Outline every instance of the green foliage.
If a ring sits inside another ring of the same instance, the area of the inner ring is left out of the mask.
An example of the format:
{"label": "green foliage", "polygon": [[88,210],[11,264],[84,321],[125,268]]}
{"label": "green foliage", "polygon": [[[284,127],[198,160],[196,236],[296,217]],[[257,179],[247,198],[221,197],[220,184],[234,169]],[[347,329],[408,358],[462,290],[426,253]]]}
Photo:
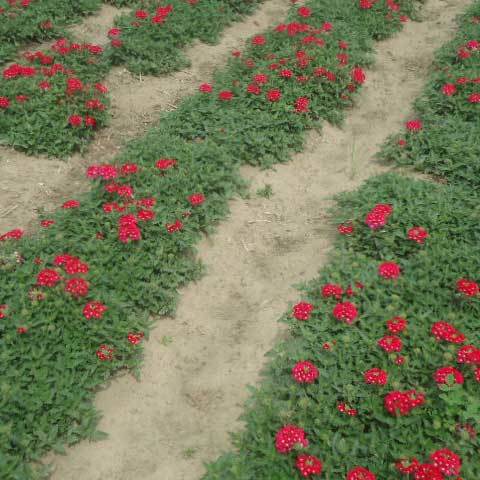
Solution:
{"label": "green foliage", "polygon": [[[480,185],[480,121],[480,103],[470,103],[469,96],[476,93],[480,94],[479,76],[480,72],[480,50],[467,48],[467,43],[479,37],[480,4],[475,2],[471,9],[461,19],[461,29],[455,39],[440,49],[436,56],[429,82],[415,105],[417,117],[421,119],[424,125],[422,131],[393,136],[380,153],[379,157],[389,161],[393,160],[400,165],[411,165],[417,170],[444,177],[449,181],[467,183],[474,187]],[[456,92],[448,97],[442,90],[445,84],[455,84]],[[469,54],[469,58],[460,58],[458,53],[462,50]],[[406,139],[406,145],[402,146],[398,144],[398,139]],[[463,79],[467,79],[467,83],[460,83]]]}
{"label": "green foliage", "polygon": [[[154,23],[156,9],[160,4],[156,1],[148,1],[136,5],[149,15],[145,18],[139,18],[135,10],[117,18],[115,24],[122,32],[114,38],[110,52],[111,61],[115,64],[126,64],[127,68],[134,73],[151,74],[165,74],[189,66],[189,62],[181,50],[196,39],[208,43],[216,43],[222,30],[232,22],[238,20],[240,15],[251,13],[262,0],[251,0],[240,2],[229,0],[203,0],[197,3],[190,3],[184,0],[171,0],[161,7],[172,6],[172,11],[167,14],[164,19]],[[115,41],[120,40],[121,44],[115,47]]]}
{"label": "green foliage", "polygon": [[[67,41],[59,41],[49,50],[27,55],[27,65],[16,64],[4,70],[4,74],[0,81],[0,91],[4,99],[8,99],[9,106],[0,110],[0,142],[24,151],[30,154],[39,153],[60,157],[68,155],[77,150],[82,150],[94,136],[96,130],[106,124],[107,118],[108,97],[95,87],[103,78],[110,67],[101,50],[91,46],[75,44]],[[69,124],[69,118],[73,115],[81,115],[82,125],[75,127]],[[79,90],[68,89],[69,82],[81,81]],[[94,120],[95,125],[87,125],[87,117]]]}
{"label": "green foliage", "polygon": [[63,0],[32,0],[24,7],[21,0],[10,2],[6,0],[0,0],[0,65],[13,58],[17,47],[33,42],[43,41],[65,35],[65,26],[76,23],[83,16],[96,12],[100,6],[100,0],[76,0],[71,2]]}

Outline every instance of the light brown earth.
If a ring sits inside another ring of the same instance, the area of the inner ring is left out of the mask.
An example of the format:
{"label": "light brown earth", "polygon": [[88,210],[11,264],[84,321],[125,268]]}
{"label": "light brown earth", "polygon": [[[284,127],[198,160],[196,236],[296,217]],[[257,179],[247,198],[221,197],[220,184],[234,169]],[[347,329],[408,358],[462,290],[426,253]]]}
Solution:
{"label": "light brown earth", "polygon": [[[200,256],[209,270],[202,280],[183,289],[176,319],[160,319],[145,347],[145,363],[140,383],[129,376],[120,377],[97,396],[96,405],[105,414],[99,427],[110,434],[109,440],[95,443],[83,442],[68,451],[65,457],[53,457],[57,469],[52,480],[199,480],[204,472],[202,462],[212,460],[229,447],[228,431],[242,428],[237,418],[248,395],[245,385],[258,381],[265,354],[283,331],[275,321],[298,295],[290,285],[312,278],[326,261],[334,230],[325,213],[333,194],[355,188],[368,177],[385,170],[372,160],[377,147],[390,133],[398,131],[409,114],[412,100],[418,95],[425,80],[434,50],[452,36],[455,16],[467,7],[469,0],[428,0],[424,9],[425,22],[407,24],[404,31],[392,39],[378,44],[376,66],[367,72],[367,83],[342,129],[325,126],[322,135],[311,133],[305,152],[294,157],[290,163],[264,173],[248,167],[242,171],[252,181],[252,192],[269,183],[275,193],[270,200],[255,197],[231,202],[231,217],[220,225],[217,233],[199,246]],[[156,87],[145,95],[160,108],[166,107],[164,89],[170,88],[173,96],[192,92],[190,73],[204,78],[214,57],[212,47],[198,46],[194,59],[204,66],[162,79],[145,79]],[[260,16],[265,20],[259,30],[280,13],[265,13],[276,4],[285,7],[286,1],[269,3]],[[15,221],[29,221],[29,206],[23,204]],[[178,79],[183,79],[184,88],[179,90]],[[225,34],[230,38],[238,25]],[[127,85],[132,85],[131,77],[124,77]],[[101,147],[100,139],[92,151]]]}

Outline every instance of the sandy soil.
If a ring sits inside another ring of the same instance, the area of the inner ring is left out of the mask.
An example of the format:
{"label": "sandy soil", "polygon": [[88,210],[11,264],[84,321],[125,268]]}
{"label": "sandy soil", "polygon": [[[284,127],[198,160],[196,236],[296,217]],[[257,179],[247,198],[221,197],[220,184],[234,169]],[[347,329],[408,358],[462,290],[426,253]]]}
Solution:
{"label": "sandy soil", "polygon": [[[236,420],[248,395],[245,386],[258,380],[265,354],[283,331],[275,321],[298,295],[290,285],[312,278],[326,260],[334,230],[325,213],[333,194],[357,187],[364,179],[383,170],[372,158],[377,146],[388,135],[398,130],[409,114],[411,102],[420,91],[426,77],[433,52],[453,34],[453,18],[469,4],[469,0],[428,0],[425,9],[425,23],[407,24],[404,32],[392,39],[378,44],[377,66],[368,72],[368,80],[355,108],[351,111],[342,130],[326,125],[322,135],[311,133],[305,152],[294,157],[291,163],[277,167],[275,171],[260,172],[252,168],[244,168],[243,173],[252,180],[252,192],[268,183],[275,193],[269,201],[258,197],[233,201],[231,218],[221,224],[216,235],[204,241],[198,250],[209,271],[202,280],[183,289],[176,319],[160,319],[147,344],[142,381],[138,382],[128,376],[119,378],[98,395],[96,405],[105,414],[99,428],[110,433],[110,439],[97,443],[84,442],[69,450],[67,456],[54,458],[57,468],[52,480],[99,480],[106,477],[115,480],[198,480],[204,471],[202,462],[212,460],[229,447],[227,431],[242,427]],[[154,90],[148,97],[157,99]]]}
{"label": "sandy soil", "polygon": [[[49,210],[63,203],[63,199],[90,188],[83,172],[88,164],[107,162],[116,155],[126,141],[141,134],[157,119],[159,112],[173,109],[180,99],[194,92],[199,84],[209,80],[217,67],[223,65],[233,50],[240,48],[246,38],[266,28],[285,16],[290,4],[288,0],[268,0],[254,15],[226,29],[219,44],[212,46],[198,43],[186,52],[192,63],[191,68],[163,77],[132,76],[125,68],[113,68],[105,82],[109,86],[112,103],[112,118],[110,126],[100,131],[85,155],[76,154],[66,161],[31,156],[0,146],[0,233],[19,227],[26,228],[37,216],[37,212],[42,208]],[[99,16],[89,17],[74,31],[79,37],[102,43],[106,41],[105,33],[113,23],[113,18],[122,11],[110,6],[104,6]]]}

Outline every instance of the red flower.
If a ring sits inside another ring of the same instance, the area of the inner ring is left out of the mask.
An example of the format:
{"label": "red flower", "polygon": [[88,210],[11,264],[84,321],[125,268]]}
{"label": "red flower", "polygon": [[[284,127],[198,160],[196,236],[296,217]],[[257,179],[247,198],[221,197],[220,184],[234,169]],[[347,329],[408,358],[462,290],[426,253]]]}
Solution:
{"label": "red flower", "polygon": [[395,352],[399,352],[402,350],[403,346],[402,340],[398,337],[394,335],[388,335],[381,338],[377,343],[385,352],[390,353]]}
{"label": "red flower", "polygon": [[475,377],[476,381],[480,383],[480,367],[479,367],[475,369]]}
{"label": "red flower", "polygon": [[113,359],[114,349],[104,344],[101,344],[96,352],[96,354],[99,360],[104,361],[110,361]]}
{"label": "red flower", "polygon": [[399,365],[403,365],[405,362],[405,357],[404,357],[401,355],[397,355],[396,359],[395,360],[395,364],[401,366]]}
{"label": "red flower", "polygon": [[397,316],[387,321],[387,327],[390,332],[396,334],[401,332],[404,331],[408,324],[407,320],[401,317]]}
{"label": "red flower", "polygon": [[308,361],[303,361],[297,363],[292,370],[292,376],[296,382],[301,384],[304,383],[310,384],[314,383],[319,376],[319,372],[316,366],[312,363]]}
{"label": "red flower", "polygon": [[444,95],[449,96],[451,96],[455,94],[457,90],[456,84],[448,83],[442,87],[442,91]]}
{"label": "red flower", "polygon": [[366,81],[366,77],[365,73],[362,68],[358,67],[355,67],[351,72],[351,77],[354,82],[358,84],[362,84]]}
{"label": "red flower", "polygon": [[23,237],[24,233],[25,232],[21,229],[16,229],[9,231],[4,234],[0,236],[0,241],[11,240],[18,240]]}
{"label": "red flower", "polygon": [[462,343],[466,340],[465,335],[460,332],[452,325],[447,322],[436,322],[432,325],[431,332],[435,337],[438,341],[442,340],[457,344]]}
{"label": "red flower", "polygon": [[69,117],[68,122],[72,127],[79,127],[82,125],[83,121],[83,120],[82,116],[78,115],[73,115]]}
{"label": "red flower", "polygon": [[223,101],[228,101],[232,100],[233,96],[233,92],[227,90],[219,93],[218,98]]}
{"label": "red flower", "polygon": [[305,302],[300,302],[293,307],[293,315],[297,320],[301,320],[304,321],[309,319],[312,311],[313,309],[313,305],[309,303]]}
{"label": "red flower", "polygon": [[375,0],[360,0],[359,3],[360,8],[363,9],[370,9],[373,7],[374,1]]}
{"label": "red flower", "polygon": [[17,329],[17,333],[20,334],[26,334],[28,331],[29,330],[25,327],[18,327]]}
{"label": "red flower", "polygon": [[266,96],[269,101],[272,102],[276,102],[280,100],[282,96],[281,91],[278,89],[272,89],[268,91]]}
{"label": "red flower", "polygon": [[366,215],[365,222],[370,229],[375,230],[384,227],[387,222],[388,218],[389,217],[380,212],[373,210]]}
{"label": "red flower", "polygon": [[342,302],[344,303],[339,303],[335,306],[333,310],[333,314],[336,319],[340,321],[344,321],[345,323],[350,324],[356,319],[358,315],[358,311],[356,307],[353,303],[349,302]]}
{"label": "red flower", "polygon": [[87,295],[89,290],[89,285],[87,281],[81,278],[73,278],[68,280],[66,284],[65,291],[69,293],[73,296],[79,298],[77,297],[82,297]]}
{"label": "red flower", "polygon": [[121,166],[120,171],[122,175],[129,175],[134,174],[138,172],[138,167],[136,164],[132,163],[128,163]]}
{"label": "red flower", "polygon": [[307,447],[309,444],[308,440],[306,437],[306,432],[302,429],[294,425],[286,425],[276,433],[275,442],[275,447],[278,452],[284,454],[291,452],[294,448],[298,447]]}
{"label": "red flower", "polygon": [[480,365],[480,349],[472,345],[467,345],[460,348],[457,353],[457,362],[460,363]]}
{"label": "red flower", "polygon": [[473,93],[468,97],[468,101],[471,103],[480,103],[480,93]]}
{"label": "red flower", "polygon": [[253,77],[254,82],[260,85],[265,84],[268,82],[268,75],[262,74],[258,74]]}
{"label": "red flower", "polygon": [[195,193],[197,194],[193,194],[188,197],[188,200],[192,206],[197,206],[203,204],[205,200],[205,196],[201,193]]}
{"label": "red flower", "polygon": [[316,457],[312,455],[302,454],[297,457],[296,462],[296,467],[300,472],[302,476],[306,478],[315,475],[320,475],[322,471],[323,466],[321,461]]}
{"label": "red flower", "polygon": [[107,35],[110,37],[115,37],[121,34],[121,29],[117,28],[112,28],[108,31]]}
{"label": "red flower", "polygon": [[410,390],[405,392],[395,391],[388,393],[384,398],[384,405],[386,410],[393,416],[404,416],[410,413],[411,410],[421,405],[425,402],[425,397],[424,395],[413,390]]}
{"label": "red flower", "polygon": [[49,287],[53,287],[57,285],[62,279],[62,278],[56,270],[50,269],[41,270],[37,276],[37,280],[36,284],[39,286]]}
{"label": "red flower", "polygon": [[453,367],[442,367],[436,371],[434,375],[434,379],[437,384],[449,384],[450,380],[448,379],[453,379],[454,383],[459,384],[464,384],[464,378],[461,372]]}
{"label": "red flower", "polygon": [[251,43],[256,46],[266,45],[266,40],[264,36],[260,35],[256,35],[258,36],[253,37]]}
{"label": "red flower", "polygon": [[378,271],[379,275],[386,279],[396,279],[400,276],[401,270],[399,266],[396,263],[392,262],[385,262],[381,264],[380,264],[378,268]]}
{"label": "red flower", "polygon": [[357,466],[348,472],[347,475],[346,480],[376,480],[376,475],[372,473],[372,472],[365,468],[360,466]]}
{"label": "red flower", "polygon": [[423,126],[422,122],[419,120],[413,120],[406,122],[406,129],[412,132],[416,132],[422,130]]}
{"label": "red flower", "polygon": [[297,11],[298,15],[302,17],[307,18],[311,16],[312,12],[310,8],[306,7],[300,7]]}
{"label": "red flower", "polygon": [[152,220],[155,216],[155,212],[148,210],[147,210],[142,209],[137,212],[137,218],[142,221],[148,221]]}
{"label": "red flower", "polygon": [[156,167],[161,170],[166,170],[171,168],[177,165],[177,160],[173,159],[163,158],[156,162]]}
{"label": "red flower", "polygon": [[100,302],[98,301],[91,301],[84,306],[83,313],[84,317],[88,320],[92,319],[93,318],[100,319],[104,316],[103,315],[107,309],[107,307]]}
{"label": "red flower", "polygon": [[340,234],[345,235],[349,235],[353,233],[354,232],[354,228],[352,224],[341,224],[337,226],[337,230]]}
{"label": "red flower", "polygon": [[427,231],[422,227],[413,227],[408,231],[407,235],[409,239],[416,242],[420,244],[424,244],[426,237],[427,239],[429,235]]}
{"label": "red flower", "polygon": [[183,224],[180,220],[176,220],[175,223],[171,224],[167,224],[166,227],[167,230],[170,234],[180,230],[183,228]]}
{"label": "red flower", "polygon": [[289,69],[283,69],[285,70],[281,70],[279,74],[280,77],[287,79],[291,78],[293,75],[293,71]]}
{"label": "red flower", "polygon": [[133,345],[138,345],[144,337],[144,333],[143,332],[137,333],[130,332],[127,337],[129,342]]}
{"label": "red flower", "polygon": [[444,480],[444,476],[438,468],[433,465],[427,464],[420,464],[415,471],[414,476],[414,480]]}
{"label": "red flower", "polygon": [[464,294],[465,296],[472,297],[478,295],[480,290],[479,284],[475,282],[467,279],[461,278],[463,279],[458,280],[456,286],[457,284],[457,291]]}
{"label": "red flower", "polygon": [[9,107],[10,105],[10,100],[6,97],[1,96],[0,99],[0,108],[5,109]]}
{"label": "red flower", "polygon": [[108,91],[108,87],[100,83],[96,83],[95,85],[95,89],[99,92],[103,94],[107,93]]}
{"label": "red flower", "polygon": [[149,15],[148,12],[147,12],[143,10],[137,10],[135,13],[135,17],[139,19],[144,19],[148,18]]}
{"label": "red flower", "polygon": [[298,113],[304,113],[308,111],[309,107],[310,100],[306,97],[299,97],[295,102],[295,111]]}
{"label": "red flower", "polygon": [[443,474],[448,476],[453,475],[459,475],[462,465],[462,461],[460,457],[449,449],[445,448],[436,451],[430,455],[430,459],[433,465],[439,469]]}
{"label": "red flower", "polygon": [[87,115],[85,117],[85,125],[88,127],[90,127],[94,128],[95,127],[97,123],[95,118]]}
{"label": "red flower", "polygon": [[204,83],[199,86],[199,91],[203,93],[211,93],[213,90],[213,88],[211,84],[209,83]]}
{"label": "red flower", "polygon": [[364,373],[364,377],[365,383],[369,384],[378,385],[386,385],[388,380],[388,376],[387,372],[381,369],[377,368],[373,368],[368,370]]}
{"label": "red flower", "polygon": [[325,298],[334,297],[338,299],[340,299],[343,293],[343,290],[341,286],[337,284],[329,284],[331,283],[324,285],[322,288],[322,296]]}
{"label": "red flower", "polygon": [[259,95],[261,94],[261,90],[260,86],[254,83],[252,83],[247,86],[247,92],[255,95]]}
{"label": "red flower", "polygon": [[420,464],[418,460],[415,458],[410,459],[412,460],[402,459],[398,460],[395,464],[396,469],[401,473],[407,475],[414,473]]}

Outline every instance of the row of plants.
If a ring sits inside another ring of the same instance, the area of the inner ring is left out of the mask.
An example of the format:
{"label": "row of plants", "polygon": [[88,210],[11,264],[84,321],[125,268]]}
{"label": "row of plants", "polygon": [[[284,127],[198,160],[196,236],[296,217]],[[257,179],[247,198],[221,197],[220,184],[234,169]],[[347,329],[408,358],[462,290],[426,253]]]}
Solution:
{"label": "row of plants", "polygon": [[321,118],[340,123],[343,109],[352,105],[353,95],[366,79],[362,67],[372,62],[373,41],[398,31],[416,5],[411,1],[380,1],[365,9],[363,4],[338,4],[325,0],[312,0],[302,7],[293,6],[286,21],[268,32],[251,38],[247,49],[233,56],[227,68],[218,73],[213,83],[200,85],[198,94],[184,101],[176,111],[163,115],[158,126],[138,140],[131,141],[111,165],[93,165],[86,173],[93,183],[90,193],[67,200],[58,211],[42,217],[40,233],[27,237],[20,228],[0,235],[0,268],[2,276],[0,340],[0,420],[0,474],[4,479],[34,478],[43,472],[36,464],[47,450],[63,451],[63,444],[72,444],[83,438],[96,438],[98,414],[91,403],[96,389],[121,368],[137,372],[141,360],[142,342],[151,327],[151,314],[174,315],[178,288],[202,274],[202,266],[195,257],[195,245],[203,233],[209,233],[228,210],[228,199],[246,189],[237,169],[244,163],[264,166],[287,160],[289,153],[301,149],[305,130],[319,126]]}
{"label": "row of plants", "polygon": [[458,36],[438,52],[428,84],[416,103],[416,117],[406,123],[404,131],[388,140],[379,155],[399,165],[412,165],[422,172],[441,175],[441,182],[414,180],[397,172],[371,178],[359,190],[340,195],[334,213],[339,233],[332,259],[316,279],[301,286],[301,301],[280,319],[289,325],[290,337],[269,353],[270,360],[260,387],[254,388],[243,416],[247,428],[233,435],[234,451],[207,466],[206,480],[318,478],[356,480],[395,479],[430,480],[474,480],[480,477],[478,426],[480,419],[480,327],[480,210],[478,180],[479,156],[475,156],[480,107],[474,100],[478,94],[478,41],[480,34],[480,4],[477,0],[461,20]]}
{"label": "row of plants", "polygon": [[[116,21],[116,26],[105,33],[110,39],[110,44],[105,47],[77,42],[69,36],[59,39],[48,49],[25,53],[18,62],[5,68],[0,83],[0,142],[31,154],[46,154],[50,156],[65,157],[76,151],[83,151],[94,137],[95,131],[104,126],[109,119],[105,86],[99,99],[95,85],[102,82],[112,65],[126,64],[132,72],[146,74],[165,74],[189,65],[182,49],[196,39],[210,43],[216,42],[225,26],[254,11],[262,0],[249,0],[239,3],[233,0],[173,0],[167,4],[153,0],[139,2],[127,2],[136,6],[130,13],[119,17]],[[52,37],[65,32],[52,29],[53,21],[46,22],[43,18],[53,10],[75,22],[79,16],[67,9],[58,8],[57,2],[36,2],[24,5],[12,0],[2,14],[10,19],[0,23],[0,48],[14,48],[17,41],[17,36],[10,36],[10,28],[20,35],[22,31],[31,35],[30,40],[39,39],[31,21],[41,21],[43,31],[46,24],[50,25],[47,30]],[[93,1],[89,0],[89,7],[80,9],[82,2],[74,7],[87,14],[94,9]],[[79,81],[82,87],[72,91],[67,85]],[[0,52],[0,58],[8,59],[8,54]],[[3,43],[1,28],[5,29]],[[14,17],[10,11],[19,11]],[[32,70],[32,64],[39,67]]]}

